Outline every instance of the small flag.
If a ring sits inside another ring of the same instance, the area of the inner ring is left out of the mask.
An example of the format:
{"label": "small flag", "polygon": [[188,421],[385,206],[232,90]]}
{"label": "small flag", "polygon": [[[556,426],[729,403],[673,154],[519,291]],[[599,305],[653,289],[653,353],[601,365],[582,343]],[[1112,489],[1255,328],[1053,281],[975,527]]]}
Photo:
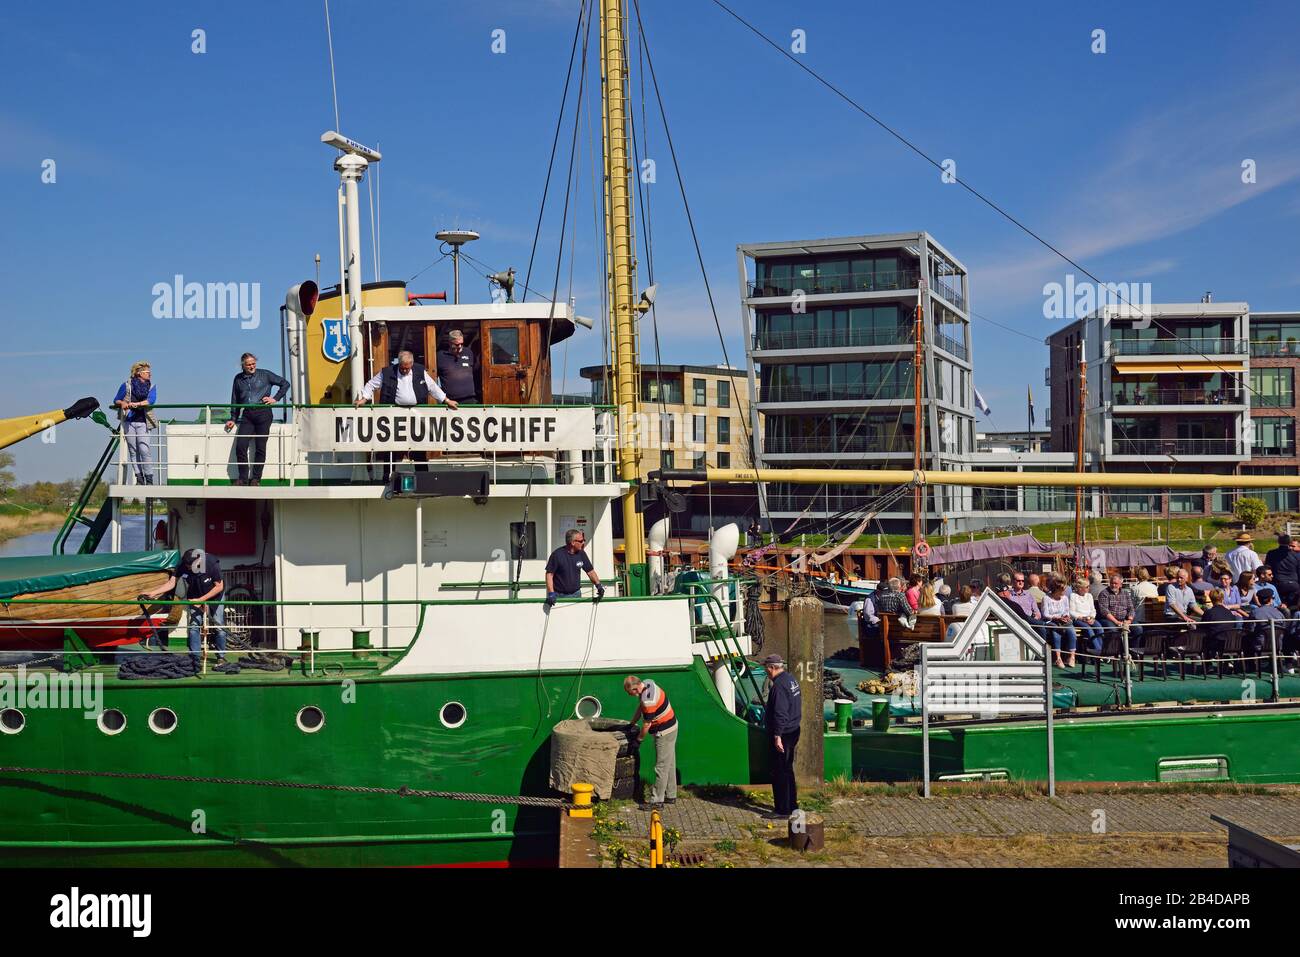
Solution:
{"label": "small flag", "polygon": [[980,393],[977,388],[974,388],[974,399],[977,409],[987,416],[991,416],[991,409]]}
{"label": "small flag", "polygon": [[1032,387],[1031,384],[1028,388],[1028,409],[1029,427],[1032,432],[1035,422],[1035,418],[1034,405],[1032,393]]}

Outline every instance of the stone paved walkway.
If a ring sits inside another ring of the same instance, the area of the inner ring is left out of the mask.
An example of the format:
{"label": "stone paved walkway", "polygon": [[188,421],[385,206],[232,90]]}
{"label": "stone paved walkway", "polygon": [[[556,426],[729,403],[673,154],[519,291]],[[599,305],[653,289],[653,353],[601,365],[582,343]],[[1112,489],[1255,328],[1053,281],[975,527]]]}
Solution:
{"label": "stone paved walkway", "polygon": [[[880,795],[840,798],[818,810],[828,826],[850,827],[863,837],[952,836],[1000,837],[1036,834],[1225,834],[1209,817],[1214,813],[1268,837],[1300,836],[1300,792],[1268,794],[1144,793],[1068,793],[1055,798],[969,795],[925,798],[908,796]],[[752,827],[770,824],[760,816],[767,808],[745,797],[704,798],[682,793],[677,803],[663,809],[664,825],[679,829],[686,841],[750,837]],[[628,823],[631,835],[648,832],[650,814],[632,805],[616,815]]]}

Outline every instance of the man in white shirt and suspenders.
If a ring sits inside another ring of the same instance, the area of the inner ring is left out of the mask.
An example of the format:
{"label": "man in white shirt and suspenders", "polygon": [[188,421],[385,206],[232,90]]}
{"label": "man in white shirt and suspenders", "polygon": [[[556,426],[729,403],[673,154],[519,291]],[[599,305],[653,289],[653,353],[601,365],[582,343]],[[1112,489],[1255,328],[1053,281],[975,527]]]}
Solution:
{"label": "man in white shirt and suspenders", "polygon": [[656,750],[655,775],[651,799],[642,809],[658,808],[665,803],[671,804],[676,802],[676,780],[675,749],[678,726],[672,707],[665,692],[652,681],[643,681],[635,676],[628,676],[623,683],[626,693],[639,699],[639,704],[631,720],[632,724],[642,721],[638,741],[643,741],[648,733],[654,737]]}

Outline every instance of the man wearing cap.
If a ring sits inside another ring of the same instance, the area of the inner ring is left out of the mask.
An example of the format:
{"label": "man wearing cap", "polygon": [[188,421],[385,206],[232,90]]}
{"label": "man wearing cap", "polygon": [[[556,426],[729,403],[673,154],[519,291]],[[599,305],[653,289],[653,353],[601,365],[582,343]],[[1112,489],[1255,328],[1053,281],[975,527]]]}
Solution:
{"label": "man wearing cap", "polygon": [[153,599],[174,591],[179,581],[185,584],[185,600],[189,603],[188,644],[191,659],[197,672],[200,664],[201,632],[205,619],[214,629],[217,660],[224,663],[227,638],[224,628],[224,607],[220,597],[224,589],[223,576],[218,559],[199,549],[189,549],[182,554],[180,561],[165,583],[150,591],[141,593],[140,599]]}
{"label": "man wearing cap", "polygon": [[1226,560],[1232,572],[1234,580],[1238,579],[1243,572],[1254,572],[1263,562],[1252,546],[1253,538],[1249,533],[1243,532],[1234,539],[1238,546],[1226,554]]}
{"label": "man wearing cap", "polygon": [[637,742],[643,742],[647,734],[654,736],[656,753],[654,782],[651,799],[643,809],[660,808],[664,803],[673,804],[676,800],[675,744],[678,726],[672,707],[665,692],[653,680],[643,680],[633,675],[625,677],[624,688],[626,693],[637,698],[639,702],[631,721],[633,726],[642,722]]}
{"label": "man wearing cap", "polygon": [[766,657],[763,664],[770,681],[770,687],[766,709],[766,722],[769,739],[769,754],[774,804],[773,817],[789,818],[797,808],[797,786],[795,776],[795,755],[800,733],[802,702],[799,681],[785,669],[785,663],[781,656],[773,654]]}

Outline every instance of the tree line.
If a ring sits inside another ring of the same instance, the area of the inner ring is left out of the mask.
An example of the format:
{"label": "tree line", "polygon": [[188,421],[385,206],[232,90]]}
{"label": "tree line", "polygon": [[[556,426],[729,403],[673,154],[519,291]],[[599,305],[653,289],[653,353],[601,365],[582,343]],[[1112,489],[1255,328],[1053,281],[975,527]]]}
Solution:
{"label": "tree line", "polygon": [[[65,511],[77,499],[86,479],[70,479],[60,482],[47,481],[19,484],[13,471],[14,461],[12,453],[0,451],[0,498],[4,503],[28,508],[38,511]],[[97,484],[90,501],[91,509],[97,508],[107,498],[107,485],[101,480]]]}

